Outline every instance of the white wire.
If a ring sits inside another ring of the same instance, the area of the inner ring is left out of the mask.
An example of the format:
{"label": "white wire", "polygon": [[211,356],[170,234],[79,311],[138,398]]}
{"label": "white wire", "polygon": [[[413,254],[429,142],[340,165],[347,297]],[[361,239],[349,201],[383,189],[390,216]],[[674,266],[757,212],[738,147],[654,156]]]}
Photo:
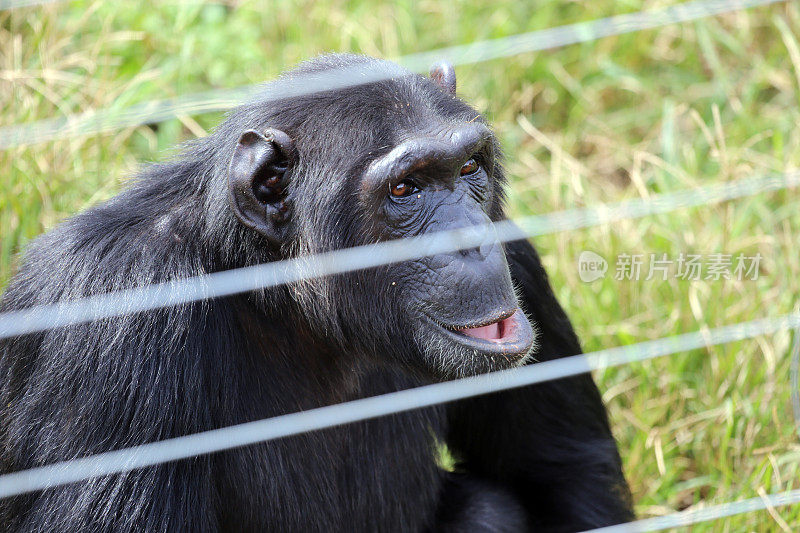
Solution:
{"label": "white wire", "polygon": [[706,330],[539,363],[523,367],[415,388],[208,431],[52,464],[0,476],[0,498],[12,496],[88,479],[234,448],[438,404],[497,391],[510,389],[652,358],[679,352],[747,339],[800,325],[800,313],[774,318],[768,318]]}
{"label": "white wire", "polygon": [[5,10],[10,10],[18,8],[23,7],[37,6],[52,3],[54,3],[61,0],[0,0],[0,11]]}
{"label": "white wire", "polygon": [[678,209],[720,202],[764,192],[797,186],[800,182],[800,170],[780,175],[746,179],[656,196],[646,199],[637,199],[589,208],[572,209],[541,216],[530,216],[496,223],[490,228],[478,226],[434,233],[421,236],[368,245],[215,273],[94,296],[76,300],[29,308],[0,314],[0,339],[49,329],[206,299],[220,297],[320,277],[400,262],[477,246],[484,240],[486,230],[496,231],[499,242],[506,242],[544,234],[572,230],[672,211]]}
{"label": "white wire", "polygon": [[[433,62],[446,59],[455,65],[469,64],[594,40],[603,37],[623,34],[784,1],[780,0],[696,0],[664,8],[610,17],[491,40],[404,56],[396,62],[413,71],[426,71]],[[259,93],[264,85],[256,84],[236,88],[207,91],[173,99],[149,101],[122,109],[106,109],[0,128],[0,149],[49,141],[61,138],[99,133],[166,120],[173,117],[230,109]],[[338,89],[385,79],[392,75],[383,70],[373,71],[360,66],[309,75],[289,89],[271,98],[287,98],[327,90]]]}
{"label": "white wire", "polygon": [[759,497],[716,505],[707,508],[688,511],[602,528],[594,529],[587,533],[634,533],[656,531],[672,528],[686,527],[702,522],[716,520],[725,517],[776,507],[800,503],[800,489],[796,489]]}

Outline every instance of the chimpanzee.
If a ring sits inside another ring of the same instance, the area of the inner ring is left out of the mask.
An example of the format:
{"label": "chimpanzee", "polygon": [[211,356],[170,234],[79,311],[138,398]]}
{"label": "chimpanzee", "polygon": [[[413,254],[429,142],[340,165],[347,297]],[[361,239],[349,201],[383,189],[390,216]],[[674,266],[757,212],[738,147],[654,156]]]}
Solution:
{"label": "chimpanzee", "polygon": [[[527,241],[499,244],[496,232],[486,231],[474,248],[236,295],[112,317],[0,341],[0,472],[11,472],[96,453],[460,377],[577,354],[581,348],[568,319],[555,298],[537,253]],[[146,166],[128,188],[111,200],[75,216],[31,243],[3,298],[3,312],[322,252],[504,219],[504,177],[497,140],[482,116],[455,96],[455,70],[446,63],[435,65],[427,78],[388,62],[355,55],[327,55],[310,61],[265,86],[259,97],[233,111],[212,135],[189,144],[175,160]],[[9,531],[575,531],[629,520],[633,517],[629,492],[601,398],[589,374],[84,481],[0,501],[0,528]],[[456,466],[443,468],[444,448]]]}

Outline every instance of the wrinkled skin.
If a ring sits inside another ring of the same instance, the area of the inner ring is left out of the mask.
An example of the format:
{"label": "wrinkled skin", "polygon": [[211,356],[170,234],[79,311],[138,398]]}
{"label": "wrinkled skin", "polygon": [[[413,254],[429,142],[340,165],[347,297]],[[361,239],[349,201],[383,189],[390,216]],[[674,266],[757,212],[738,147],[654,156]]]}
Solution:
{"label": "wrinkled skin", "polygon": [[[580,347],[567,317],[554,297],[538,256],[528,241],[500,244],[492,229],[472,227],[503,219],[503,177],[497,141],[482,117],[455,96],[455,71],[445,64],[435,66],[429,79],[370,58],[334,55],[315,59],[267,86],[260,97],[234,111],[212,135],[189,146],[178,160],[144,168],[130,188],[106,203],[79,214],[33,242],[2,300],[3,311],[370,243],[469,227],[475,240],[474,248],[232,296],[118,317],[0,341],[0,472],[10,472],[81,456],[394,391],[461,376],[523,365],[580,353]],[[578,531],[632,519],[630,497],[600,396],[589,374],[554,381],[86,481],[0,501],[0,531]],[[343,68],[351,77],[379,74],[380,81],[309,95],[281,97],[340,75]],[[446,444],[457,464],[452,473],[438,467],[439,445]]]}

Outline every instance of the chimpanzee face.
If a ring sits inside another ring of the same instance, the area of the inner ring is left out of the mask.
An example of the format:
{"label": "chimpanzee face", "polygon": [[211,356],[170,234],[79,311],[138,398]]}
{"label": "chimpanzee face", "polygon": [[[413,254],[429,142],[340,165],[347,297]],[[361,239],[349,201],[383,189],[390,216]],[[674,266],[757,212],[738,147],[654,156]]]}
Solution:
{"label": "chimpanzee face", "polygon": [[[391,240],[469,227],[480,244],[473,248],[411,260],[307,285],[322,298],[300,297],[309,315],[340,318],[342,323],[362,326],[344,328],[344,345],[359,346],[375,352],[388,354],[438,377],[455,377],[519,365],[531,351],[535,340],[533,328],[517,301],[504,251],[489,223],[502,217],[502,178],[494,136],[477,114],[452,95],[456,81],[452,72],[433,73],[433,81],[416,75],[342,93],[337,98],[349,101],[346,110],[334,102],[319,108],[321,121],[332,124],[324,139],[295,126],[290,133],[274,128],[242,134],[230,164],[229,182],[232,205],[240,220],[281,246],[292,240],[292,249],[312,252],[351,245]],[[363,116],[349,131],[344,113],[356,110]],[[344,144],[340,149],[331,141],[332,137]]]}
{"label": "chimpanzee face", "polygon": [[501,185],[495,179],[494,141],[490,130],[480,122],[450,122],[431,131],[405,132],[404,140],[369,165],[361,181],[361,201],[374,214],[382,241],[462,228],[471,228],[480,244],[476,247],[400,263],[388,270],[392,277],[392,292],[399,299],[410,322],[417,348],[434,368],[448,375],[460,375],[506,367],[519,363],[531,350],[534,339],[532,328],[517,301],[503,249],[490,225],[490,213]]}

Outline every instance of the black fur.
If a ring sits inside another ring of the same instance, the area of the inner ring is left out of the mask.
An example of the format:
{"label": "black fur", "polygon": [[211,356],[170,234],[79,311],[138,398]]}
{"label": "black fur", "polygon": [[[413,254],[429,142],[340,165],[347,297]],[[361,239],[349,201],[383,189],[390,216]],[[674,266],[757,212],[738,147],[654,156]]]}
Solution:
{"label": "black fur", "polygon": [[[632,519],[630,497],[599,393],[589,374],[558,381],[96,479],[0,501],[1,531],[511,531],[523,529],[573,531]],[[413,320],[403,314],[383,283],[399,271],[386,267],[307,283],[103,320],[0,341],[0,473],[11,472],[72,458],[421,385],[444,377],[427,367],[414,343]],[[389,123],[410,127],[473,121],[478,114],[426,78],[411,75],[390,64],[355,56],[326,56],[267,86],[262,97],[234,111],[214,134],[187,147],[178,160],[145,168],[131,187],[108,202],[76,216],[33,242],[3,299],[2,312],[379,240],[373,221],[357,207],[357,175],[396,143]],[[225,180],[229,158],[243,129],[279,127],[295,140],[299,156],[291,187],[293,225],[280,247],[243,225],[231,212]],[[581,352],[568,319],[553,295],[537,254],[527,241],[505,246],[512,279],[521,292],[521,304],[540,331],[537,361]],[[333,67],[363,67],[393,74],[392,80],[288,99],[273,96],[304,83],[301,78]],[[492,173],[493,196],[487,210],[492,220],[502,219],[502,170]],[[446,442],[457,458],[457,473],[444,473],[436,463],[437,442]]]}

